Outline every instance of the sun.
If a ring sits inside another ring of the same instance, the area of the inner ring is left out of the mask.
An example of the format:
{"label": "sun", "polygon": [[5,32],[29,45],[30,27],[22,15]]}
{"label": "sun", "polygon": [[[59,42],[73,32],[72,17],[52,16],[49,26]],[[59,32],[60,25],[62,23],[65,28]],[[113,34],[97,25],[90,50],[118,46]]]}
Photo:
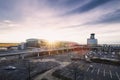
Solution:
{"label": "sun", "polygon": [[53,39],[47,39],[48,43],[51,44],[55,43],[55,40]]}
{"label": "sun", "polygon": [[42,33],[44,33],[44,38],[50,42],[52,43],[56,41],[57,39],[58,41],[60,37],[58,33],[54,30],[46,30]]}
{"label": "sun", "polygon": [[49,38],[48,40],[47,38],[47,45],[49,49],[53,48],[51,49],[56,48],[57,44],[57,41],[52,38],[53,39]]}
{"label": "sun", "polygon": [[44,35],[44,37],[47,41],[48,46],[55,46],[56,45],[56,41],[57,41],[59,37],[54,31],[52,32],[47,31],[46,35]]}

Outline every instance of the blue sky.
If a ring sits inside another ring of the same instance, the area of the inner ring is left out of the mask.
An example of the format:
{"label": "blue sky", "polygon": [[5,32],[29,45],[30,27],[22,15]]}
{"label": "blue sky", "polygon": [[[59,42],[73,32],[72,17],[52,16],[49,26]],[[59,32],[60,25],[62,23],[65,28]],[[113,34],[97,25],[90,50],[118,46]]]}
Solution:
{"label": "blue sky", "polygon": [[99,42],[99,44],[116,44],[120,43],[120,0],[0,0],[0,38],[1,36],[0,42],[24,42],[26,39],[31,38],[35,38],[53,40],[57,40],[74,41],[79,43],[84,44],[86,43],[86,39],[90,37],[90,33],[95,33],[97,38]]}

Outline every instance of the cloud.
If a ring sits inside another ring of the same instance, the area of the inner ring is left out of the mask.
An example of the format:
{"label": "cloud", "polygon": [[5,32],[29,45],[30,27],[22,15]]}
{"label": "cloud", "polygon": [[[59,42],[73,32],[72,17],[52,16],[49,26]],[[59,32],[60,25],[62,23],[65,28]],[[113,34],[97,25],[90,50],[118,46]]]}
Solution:
{"label": "cloud", "polygon": [[[4,21],[0,21],[0,36],[4,34],[12,35],[11,34],[12,32],[16,32],[14,31],[18,28],[18,24],[10,20],[2,20]],[[4,35],[4,37],[5,37],[5,36]]]}
{"label": "cloud", "polygon": [[120,23],[120,9],[118,10],[117,10],[111,13],[105,15],[98,21],[95,22],[99,24],[100,23],[106,23],[111,24],[116,23]]}
{"label": "cloud", "polygon": [[92,0],[82,6],[79,7],[70,11],[64,14],[68,15],[78,13],[82,13],[87,12],[99,6],[101,6],[106,3],[112,0]]}
{"label": "cloud", "polygon": [[[3,5],[5,7],[12,5],[15,7],[3,8],[1,7],[0,6],[0,11],[2,14],[0,13],[0,29],[1,33],[0,36],[2,36],[5,40],[9,41],[7,37],[10,37],[11,42],[12,41],[22,41],[28,38],[53,38],[57,40],[66,40],[75,41],[81,43],[86,43],[86,38],[90,36],[88,35],[93,32],[95,32],[99,38],[103,39],[102,41],[106,40],[104,38],[108,36],[109,35],[109,39],[110,38],[116,35],[118,35],[114,38],[117,40],[120,40],[119,38],[115,38],[118,36],[120,28],[119,29],[120,24],[118,23],[116,24],[115,22],[119,22],[119,3],[114,1],[108,0],[14,0],[10,0],[11,3],[8,5],[4,5],[6,3],[3,3]],[[67,15],[62,16],[62,14],[72,11],[71,15],[65,14]],[[111,25],[108,23],[111,23],[110,19],[113,20],[115,24],[111,24]],[[100,24],[105,22],[107,23],[109,24]],[[111,35],[108,34],[112,33],[112,35]],[[112,27],[115,26],[115,28]],[[104,36],[101,35],[105,34],[104,35]],[[117,19],[118,17],[118,21]]]}
{"label": "cloud", "polygon": [[1,21],[0,24],[0,30],[5,30],[3,29],[7,30],[5,29],[10,29],[16,25],[11,21],[9,20],[3,20],[5,21]]}
{"label": "cloud", "polygon": [[4,20],[8,19],[17,21],[19,17],[20,20],[21,14],[20,12],[22,12],[18,9],[16,8],[18,7],[16,7],[19,2],[17,1],[19,0],[0,0],[0,20]]}
{"label": "cloud", "polygon": [[120,22],[120,9],[116,9],[118,10],[115,10],[111,12],[109,12],[103,15],[92,21],[87,22],[82,25],[93,25],[106,24],[117,24],[115,23],[119,24]]}

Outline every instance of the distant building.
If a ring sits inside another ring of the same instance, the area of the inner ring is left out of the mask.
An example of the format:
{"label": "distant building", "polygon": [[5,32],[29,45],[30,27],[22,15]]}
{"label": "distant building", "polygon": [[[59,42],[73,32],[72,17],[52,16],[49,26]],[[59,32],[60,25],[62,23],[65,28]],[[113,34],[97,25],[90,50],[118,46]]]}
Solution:
{"label": "distant building", "polygon": [[5,47],[0,47],[0,51],[7,51],[7,48]]}
{"label": "distant building", "polygon": [[19,44],[18,48],[19,50],[23,50],[26,49],[26,44],[27,43],[23,42]]}
{"label": "distant building", "polygon": [[18,50],[18,46],[11,46],[6,48],[9,50]]}
{"label": "distant building", "polygon": [[35,47],[39,48],[45,46],[46,46],[46,40],[42,39],[27,39],[26,42],[26,47],[28,48],[29,47],[30,48]]}
{"label": "distant building", "polygon": [[95,34],[93,33],[89,36],[91,37],[87,39],[87,45],[90,46],[97,46],[98,42],[97,38],[96,40],[95,38]]}
{"label": "distant building", "polygon": [[40,47],[39,44],[39,40],[37,39],[27,39],[26,42],[26,46],[29,47]]}

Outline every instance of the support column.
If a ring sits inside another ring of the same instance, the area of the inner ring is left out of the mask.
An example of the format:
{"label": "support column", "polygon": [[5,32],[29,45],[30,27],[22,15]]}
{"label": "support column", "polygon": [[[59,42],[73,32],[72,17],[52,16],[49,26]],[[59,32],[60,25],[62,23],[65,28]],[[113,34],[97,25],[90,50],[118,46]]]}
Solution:
{"label": "support column", "polygon": [[57,49],[56,54],[59,54],[59,51]]}
{"label": "support column", "polygon": [[67,49],[67,52],[69,52],[69,49]]}
{"label": "support column", "polygon": [[39,53],[38,52],[37,57],[39,57]]}
{"label": "support column", "polygon": [[51,55],[50,51],[49,50],[48,54]]}
{"label": "support column", "polygon": [[21,57],[22,56],[18,55],[18,59],[21,59]]}
{"label": "support column", "polygon": [[64,53],[64,50],[62,50],[62,53]]}
{"label": "support column", "polygon": [[24,59],[24,55],[21,55],[21,58]]}

